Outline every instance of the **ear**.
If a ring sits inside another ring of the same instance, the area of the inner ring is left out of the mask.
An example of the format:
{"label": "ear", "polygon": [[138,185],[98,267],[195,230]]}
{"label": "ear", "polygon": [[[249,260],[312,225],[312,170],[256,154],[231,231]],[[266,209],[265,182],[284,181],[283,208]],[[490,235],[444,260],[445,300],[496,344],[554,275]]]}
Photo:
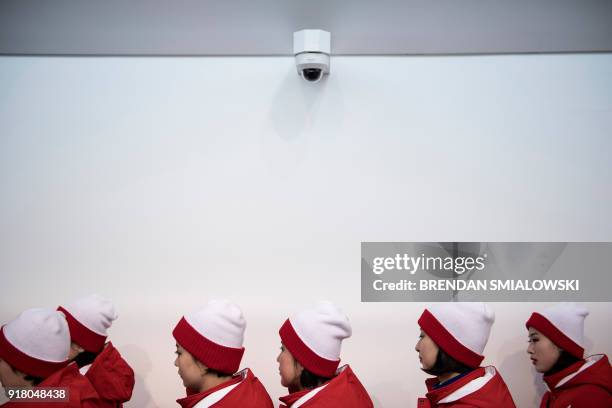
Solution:
{"label": "ear", "polygon": [[301,375],[304,370],[304,366],[296,360],[294,359],[297,375],[298,377],[301,376]]}
{"label": "ear", "polygon": [[208,367],[206,367],[203,363],[198,360],[197,361],[194,357],[194,360],[197,366],[200,371],[201,376],[208,374]]}

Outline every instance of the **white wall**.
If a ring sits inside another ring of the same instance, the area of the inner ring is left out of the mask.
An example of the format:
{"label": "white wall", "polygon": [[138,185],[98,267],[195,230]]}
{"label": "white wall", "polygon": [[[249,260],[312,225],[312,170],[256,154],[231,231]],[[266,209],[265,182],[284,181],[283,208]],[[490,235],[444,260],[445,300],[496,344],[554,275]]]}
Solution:
{"label": "white wall", "polygon": [[[580,55],[457,57],[334,57],[331,78],[317,87],[298,80],[291,58],[0,58],[0,269],[1,273],[0,322],[5,322],[25,308],[57,304],[94,291],[113,298],[121,314],[110,336],[137,371],[138,382],[131,408],[173,407],[182,390],[173,362],[171,329],[183,313],[202,307],[211,296],[228,296],[242,305],[248,321],[245,364],[253,368],[275,399],[282,394],[275,360],[279,344],[277,330],[287,315],[325,297],[342,305],[353,320],[354,336],[344,343],[343,358],[352,364],[380,408],[412,406],[425,389],[413,347],[418,333],[416,320],[425,304],[360,304],[360,241],[572,241],[612,239],[612,54]],[[524,354],[526,343],[525,321],[535,304],[492,303],[498,317],[487,350],[487,362],[498,365],[520,407],[533,407],[542,386]],[[586,327],[590,351],[611,353],[610,303],[593,303]]]}

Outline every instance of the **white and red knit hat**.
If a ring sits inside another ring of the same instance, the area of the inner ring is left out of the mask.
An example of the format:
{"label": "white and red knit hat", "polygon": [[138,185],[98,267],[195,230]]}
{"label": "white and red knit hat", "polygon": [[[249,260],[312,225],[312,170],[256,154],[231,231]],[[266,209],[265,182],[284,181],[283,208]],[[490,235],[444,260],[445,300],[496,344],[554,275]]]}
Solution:
{"label": "white and red knit hat", "polygon": [[474,368],[478,367],[484,358],[483,352],[490,334],[491,327],[495,319],[494,312],[488,308],[486,304],[477,302],[455,302],[434,305],[426,309],[419,318],[418,323],[421,328],[445,353],[466,366]]}
{"label": "white and red knit hat", "polygon": [[309,371],[319,376],[329,378],[334,376],[339,365],[342,340],[351,336],[352,328],[347,316],[335,305],[330,302],[319,302],[315,309],[304,311],[286,320],[279,331],[280,336],[283,344],[300,364]]}
{"label": "white and red knit hat", "polygon": [[69,305],[58,307],[58,311],[62,312],[65,316],[69,327],[72,341],[80,346],[87,351],[97,353],[103,348],[107,337],[107,330],[118,317],[113,304],[111,301],[99,295],[94,294],[77,300]]}
{"label": "white and red knit hat", "polygon": [[22,313],[16,318],[0,328],[0,358],[16,369],[29,375],[41,378],[46,378],[67,365],[70,347],[70,336],[68,326],[65,319],[59,312],[46,309],[30,309]]}
{"label": "white and red knit hat", "polygon": [[246,323],[241,310],[238,306],[226,300],[211,300],[203,310],[184,316],[173,330],[173,335],[177,342],[181,346],[207,367],[222,373],[232,374],[238,371],[239,365],[245,350],[243,346]]}
{"label": "white and red knit hat", "polygon": [[527,328],[531,327],[537,330],[550,339],[557,346],[578,358],[583,358],[584,352],[584,320],[589,313],[587,309],[574,303],[560,303],[543,311],[540,313],[534,312],[526,323]]}

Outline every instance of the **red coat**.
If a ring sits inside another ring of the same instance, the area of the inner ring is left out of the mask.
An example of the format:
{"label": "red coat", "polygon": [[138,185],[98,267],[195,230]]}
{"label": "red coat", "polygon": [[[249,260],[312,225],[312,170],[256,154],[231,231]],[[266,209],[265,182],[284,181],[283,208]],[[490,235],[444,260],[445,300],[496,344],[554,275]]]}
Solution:
{"label": "red coat", "polygon": [[577,363],[555,374],[543,377],[550,390],[543,397],[540,408],[555,408],[560,407],[565,408],[571,405],[572,408],[612,408],[612,369],[606,355],[595,355]]}
{"label": "red coat", "polygon": [[436,389],[432,388],[439,382],[436,378],[431,378],[425,381],[428,391],[425,398],[419,398],[418,403],[418,408],[434,408],[438,407],[443,408],[449,407],[458,408],[514,408],[516,407],[506,385],[501,376],[493,366],[478,368],[454,382]]}
{"label": "red coat", "polygon": [[123,406],[122,403],[130,400],[135,383],[134,372],[128,364],[121,356],[117,349],[109,342],[102,351],[96,358],[88,370],[85,375],[94,387],[98,394],[101,400],[100,408],[118,408]]}
{"label": "red coat", "polygon": [[[373,408],[373,404],[366,390],[348,365],[342,367],[340,373],[325,384],[312,390],[296,392],[280,398],[283,403],[280,408],[298,407],[305,408]],[[300,401],[302,397],[308,398],[306,402]]]}
{"label": "red coat", "polygon": [[234,407],[247,408],[273,408],[272,400],[263,386],[254,375],[251,370],[247,368],[236,374],[231,380],[224,383],[205,392],[188,395],[187,397],[176,400],[183,408],[205,407],[218,408],[230,408]]}
{"label": "red coat", "polygon": [[51,375],[38,385],[40,387],[67,387],[69,390],[69,402],[62,403],[24,402],[8,402],[0,406],[3,408],[43,408],[47,407],[68,408],[100,408],[100,402],[98,395],[88,379],[81,375],[76,364],[72,363]]}

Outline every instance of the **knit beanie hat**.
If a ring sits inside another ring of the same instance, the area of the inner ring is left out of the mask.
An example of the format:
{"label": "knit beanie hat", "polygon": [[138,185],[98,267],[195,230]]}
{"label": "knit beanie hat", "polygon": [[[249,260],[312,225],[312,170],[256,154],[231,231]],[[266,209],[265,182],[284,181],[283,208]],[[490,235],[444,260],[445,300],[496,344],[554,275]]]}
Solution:
{"label": "knit beanie hat", "polygon": [[490,334],[491,327],[495,319],[494,312],[488,308],[486,304],[478,302],[454,302],[450,303],[435,304],[424,311],[418,321],[420,327],[444,352],[459,362],[469,367],[474,368],[478,367],[484,358],[483,352]]}
{"label": "knit beanie hat", "polygon": [[585,307],[572,303],[560,303],[545,310],[540,313],[534,312],[526,323],[527,328],[531,327],[537,330],[543,334],[559,347],[578,358],[583,358],[584,352],[584,321],[589,312]]}
{"label": "knit beanie hat", "polygon": [[30,309],[22,313],[16,318],[0,328],[0,358],[5,361],[12,367],[22,372],[35,377],[46,378],[67,365],[70,347],[70,336],[68,326],[62,314],[49,309]]}
{"label": "knit beanie hat", "polygon": [[246,323],[241,310],[238,306],[226,300],[211,300],[203,310],[184,316],[173,330],[173,335],[177,342],[198,360],[207,367],[222,373],[232,374],[238,371],[239,365],[245,350],[243,346]]}
{"label": "knit beanie hat", "polygon": [[342,340],[351,336],[352,328],[347,316],[335,305],[330,302],[319,302],[315,309],[307,310],[287,319],[280,329],[279,333],[283,344],[300,364],[309,371],[319,376],[329,378],[334,376],[339,365]]}
{"label": "knit beanie hat", "polygon": [[118,317],[113,304],[110,300],[96,294],[81,298],[72,303],[65,306],[61,306],[56,309],[65,315],[70,330],[71,340],[87,351],[95,353],[99,352],[104,346],[107,336],[107,330]]}

